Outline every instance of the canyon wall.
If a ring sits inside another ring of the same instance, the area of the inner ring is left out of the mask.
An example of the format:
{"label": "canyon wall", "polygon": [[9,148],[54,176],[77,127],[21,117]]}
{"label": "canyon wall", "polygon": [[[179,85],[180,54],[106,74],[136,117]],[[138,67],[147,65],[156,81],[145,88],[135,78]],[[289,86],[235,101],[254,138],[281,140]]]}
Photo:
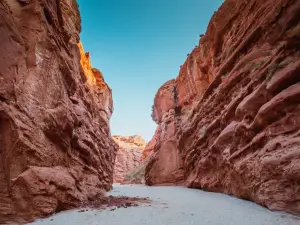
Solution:
{"label": "canyon wall", "polygon": [[234,0],[226,0],[212,18],[208,26],[206,34],[201,35],[199,45],[195,48],[181,67],[178,77],[168,82],[161,87],[155,97],[152,116],[158,127],[152,141],[154,154],[146,168],[145,180],[148,185],[181,184],[193,188],[199,188],[210,191],[225,193],[256,202],[273,210],[281,210],[296,214],[300,214],[300,74],[300,1],[294,0],[250,0],[246,1]]}
{"label": "canyon wall", "polygon": [[113,167],[117,147],[110,135],[109,120],[113,111],[111,90],[104,81],[101,71],[91,68],[89,54],[85,54],[79,40],[80,26],[81,22],[77,2],[73,0],[0,0],[0,50],[0,163],[0,224],[15,224],[20,223],[76,206],[77,203],[88,200],[105,190],[111,190],[113,178]]}
{"label": "canyon wall", "polygon": [[125,178],[129,178],[129,174],[136,168],[140,165],[142,157],[143,149],[145,148],[146,144],[145,139],[144,141],[142,137],[136,135],[134,136],[125,137],[123,136],[113,136],[113,138],[118,145],[119,147],[116,157],[114,169],[114,183],[123,183]]}

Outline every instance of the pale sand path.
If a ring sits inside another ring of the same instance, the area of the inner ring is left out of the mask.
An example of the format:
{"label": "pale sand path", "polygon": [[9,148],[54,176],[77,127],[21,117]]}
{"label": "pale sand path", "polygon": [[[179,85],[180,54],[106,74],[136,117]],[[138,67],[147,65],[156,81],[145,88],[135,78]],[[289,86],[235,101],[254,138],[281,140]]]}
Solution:
{"label": "pale sand path", "polygon": [[254,203],[238,199],[221,194],[205,192],[198,190],[179,187],[150,187],[134,185],[114,185],[114,190],[110,193],[113,195],[123,195],[135,197],[148,197],[154,202],[150,204],[145,204],[138,207],[123,208],[119,208],[113,211],[109,209],[103,210],[92,210],[85,212],[79,212],[75,210],[63,212],[46,219],[36,221],[31,225],[296,225],[300,225],[300,219],[294,216],[283,213],[272,212]]}

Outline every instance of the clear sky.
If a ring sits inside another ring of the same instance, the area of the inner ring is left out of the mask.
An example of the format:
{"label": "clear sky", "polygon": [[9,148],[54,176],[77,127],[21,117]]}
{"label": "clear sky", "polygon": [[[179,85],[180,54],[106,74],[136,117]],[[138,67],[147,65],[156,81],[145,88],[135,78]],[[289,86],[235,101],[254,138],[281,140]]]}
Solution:
{"label": "clear sky", "polygon": [[157,126],[151,119],[151,108],[155,94],[160,86],[168,80],[176,77],[187,56],[198,43],[200,34],[204,33],[211,17],[224,0],[78,0],[82,19],[82,27],[81,40],[86,51],[90,52],[93,67],[97,68],[102,71],[105,79],[113,91],[114,111],[111,121],[111,131],[113,135],[132,135],[139,134],[149,142]]}

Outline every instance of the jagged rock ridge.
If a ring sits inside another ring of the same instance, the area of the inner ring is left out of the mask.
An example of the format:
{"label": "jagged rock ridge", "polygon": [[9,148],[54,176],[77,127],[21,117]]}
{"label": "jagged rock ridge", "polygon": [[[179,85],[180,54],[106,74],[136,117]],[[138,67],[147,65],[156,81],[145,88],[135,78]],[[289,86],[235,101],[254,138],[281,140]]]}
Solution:
{"label": "jagged rock ridge", "polygon": [[1,50],[0,61],[0,197],[0,224],[11,223],[23,223],[30,220],[72,207],[78,202],[86,201],[104,190],[111,190],[113,178],[113,167],[117,147],[110,135],[108,122],[113,110],[111,90],[104,81],[100,72],[94,69],[86,67],[89,63],[88,54],[84,55],[80,44],[78,49],[80,26],[80,17],[76,1],[64,0],[1,0],[0,5],[0,46]]}
{"label": "jagged rock ridge", "polygon": [[201,38],[199,44],[188,57],[177,78],[166,83],[159,89],[155,98],[152,117],[159,124],[153,140],[154,154],[146,169],[146,183],[150,185],[171,184],[184,184],[189,187],[230,194],[245,199],[251,200],[274,210],[281,210],[296,214],[300,214],[300,167],[300,75],[300,2],[295,0],[252,0],[246,1],[226,0],[212,18],[205,34]]}

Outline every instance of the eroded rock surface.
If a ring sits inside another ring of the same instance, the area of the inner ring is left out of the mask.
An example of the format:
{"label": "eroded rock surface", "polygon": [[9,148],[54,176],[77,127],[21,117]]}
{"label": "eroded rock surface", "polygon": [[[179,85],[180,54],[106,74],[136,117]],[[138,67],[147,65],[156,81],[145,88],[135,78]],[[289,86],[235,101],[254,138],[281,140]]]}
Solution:
{"label": "eroded rock surface", "polygon": [[152,117],[159,125],[153,138],[154,154],[146,169],[146,184],[153,185],[183,183],[189,187],[225,193],[256,202],[273,210],[281,210],[296,214],[300,213],[300,109],[300,1],[290,0],[266,1],[256,0],[243,1],[235,0],[227,0],[213,16],[206,32],[201,38],[199,44],[188,57],[176,79],[168,82],[160,88],[155,98]]}
{"label": "eroded rock surface", "polygon": [[114,183],[123,183],[125,176],[129,176],[129,173],[139,166],[142,158],[142,154],[144,147],[145,149],[146,144],[145,139],[144,141],[142,137],[136,135],[134,136],[125,137],[123,136],[113,136],[113,138],[118,145],[119,147],[116,157],[114,169]]}
{"label": "eroded rock surface", "polygon": [[88,54],[84,54],[82,47],[78,48],[80,25],[80,17],[76,1],[66,0],[34,0],[28,1],[22,0],[1,0],[0,5],[0,63],[0,197],[0,224],[10,223],[15,224],[27,221],[72,207],[76,203],[88,200],[102,191],[111,189],[113,178],[113,165],[117,147],[110,135],[108,123],[112,112],[112,99],[111,90],[104,81],[100,72],[87,66],[89,62]]}
{"label": "eroded rock surface", "polygon": [[154,136],[147,147],[149,153],[152,153],[152,157],[147,166],[146,175],[146,181],[148,185],[152,185],[156,184],[165,185],[182,184],[183,180],[183,175],[182,160],[179,154],[179,152],[176,134],[177,127],[177,119],[180,112],[179,112],[176,80],[172,80],[167,82],[159,89],[154,101],[152,117],[155,122],[159,124]]}

